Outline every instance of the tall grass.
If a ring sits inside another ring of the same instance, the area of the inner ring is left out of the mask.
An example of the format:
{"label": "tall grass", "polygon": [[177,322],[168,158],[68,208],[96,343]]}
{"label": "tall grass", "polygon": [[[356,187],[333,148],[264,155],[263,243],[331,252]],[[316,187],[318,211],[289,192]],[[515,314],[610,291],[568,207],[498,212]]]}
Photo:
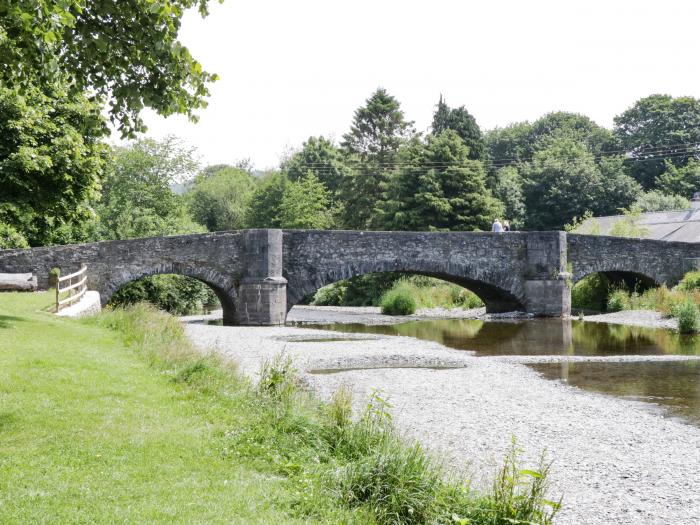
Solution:
{"label": "tall grass", "polygon": [[[382,525],[408,525],[430,523],[460,523],[483,524],[522,523],[550,524],[559,506],[546,499],[548,466],[544,465],[536,470],[520,470],[515,449],[507,456],[490,492],[478,494],[466,484],[451,480],[438,462],[417,443],[405,442],[394,429],[390,404],[376,392],[372,394],[360,414],[353,418],[351,391],[340,388],[329,403],[321,404],[302,388],[290,358],[280,356],[261,365],[258,384],[252,384],[238,375],[235,369],[211,357],[203,357],[195,351],[177,320],[148,306],[138,305],[125,310],[106,311],[96,320],[99,324],[118,330],[131,345],[152,364],[166,371],[171,380],[190,387],[192,396],[205,396],[209,403],[217,406],[236,423],[222,432],[221,457],[253,461],[261,469],[284,476],[295,489],[296,496],[290,503],[290,515],[297,518],[339,523],[374,523]],[[214,410],[212,424],[217,424]]]}

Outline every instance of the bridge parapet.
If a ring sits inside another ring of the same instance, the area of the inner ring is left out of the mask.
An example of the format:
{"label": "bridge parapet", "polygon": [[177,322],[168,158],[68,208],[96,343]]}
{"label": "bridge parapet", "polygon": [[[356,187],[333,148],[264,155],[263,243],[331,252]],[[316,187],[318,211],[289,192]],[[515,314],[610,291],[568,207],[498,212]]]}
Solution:
{"label": "bridge parapet", "polygon": [[[593,272],[614,272],[645,276],[657,283],[675,284],[700,258],[700,244],[566,234],[562,232],[512,232],[499,234],[482,232],[400,232],[314,231],[265,229],[103,242],[89,244],[0,251],[0,273],[36,273],[40,287],[47,288],[50,268],[59,267],[65,273],[76,271],[82,262],[89,266],[88,287],[99,292],[104,305],[118,288],[130,281],[151,275],[170,273],[186,275],[203,281],[215,291],[223,307],[225,324],[282,325],[288,310],[321,287],[343,279],[374,272],[405,272],[437,277],[467,287],[482,298],[490,312],[521,310],[544,316],[560,316],[570,313],[570,284]],[[573,277],[566,271],[571,266]]]}

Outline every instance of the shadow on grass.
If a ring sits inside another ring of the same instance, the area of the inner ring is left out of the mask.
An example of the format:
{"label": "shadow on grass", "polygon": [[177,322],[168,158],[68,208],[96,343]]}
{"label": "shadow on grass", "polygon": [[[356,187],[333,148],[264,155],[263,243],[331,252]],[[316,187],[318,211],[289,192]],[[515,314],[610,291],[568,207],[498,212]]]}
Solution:
{"label": "shadow on grass", "polygon": [[10,328],[12,326],[12,322],[23,321],[25,321],[25,319],[21,317],[12,316],[4,315],[0,315],[0,329],[6,328]]}

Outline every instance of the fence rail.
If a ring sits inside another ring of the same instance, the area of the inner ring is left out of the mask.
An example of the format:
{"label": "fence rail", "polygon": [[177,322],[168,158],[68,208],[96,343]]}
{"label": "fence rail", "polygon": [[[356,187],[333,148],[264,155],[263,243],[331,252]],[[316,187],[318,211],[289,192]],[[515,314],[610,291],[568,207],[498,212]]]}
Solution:
{"label": "fence rail", "polygon": [[[83,264],[80,270],[71,274],[58,278],[56,285],[56,312],[75,303],[84,295],[87,290],[87,266]],[[69,295],[61,300],[61,294],[67,292]]]}

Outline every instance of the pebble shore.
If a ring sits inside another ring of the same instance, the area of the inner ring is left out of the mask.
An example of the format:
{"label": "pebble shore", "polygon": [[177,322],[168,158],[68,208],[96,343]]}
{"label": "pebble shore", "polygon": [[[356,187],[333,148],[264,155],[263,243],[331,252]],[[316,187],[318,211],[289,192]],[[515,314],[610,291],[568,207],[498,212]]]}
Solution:
{"label": "pebble shore", "polygon": [[[328,399],[341,384],[351,387],[358,411],[374,389],[380,389],[392,405],[395,424],[408,439],[418,439],[461,476],[470,478],[477,488],[487,485],[515,436],[526,466],[534,467],[543,451],[551,464],[552,499],[564,496],[564,505],[555,523],[570,525],[595,524],[660,524],[697,525],[700,521],[700,429],[671,417],[654,405],[587,392],[542,378],[517,357],[476,357],[470,352],[449,349],[439,344],[406,337],[354,335],[291,327],[229,327],[187,324],[187,333],[203,351],[213,351],[238,363],[242,372],[255,378],[262,361],[283,352],[292,358],[304,381],[321,399]],[[388,317],[371,310],[306,307],[290,311],[290,320],[305,322],[367,322],[367,318]],[[451,310],[423,312],[409,318],[450,318],[456,314],[482,316],[483,312]],[[547,357],[548,361],[565,360],[567,356]]]}

